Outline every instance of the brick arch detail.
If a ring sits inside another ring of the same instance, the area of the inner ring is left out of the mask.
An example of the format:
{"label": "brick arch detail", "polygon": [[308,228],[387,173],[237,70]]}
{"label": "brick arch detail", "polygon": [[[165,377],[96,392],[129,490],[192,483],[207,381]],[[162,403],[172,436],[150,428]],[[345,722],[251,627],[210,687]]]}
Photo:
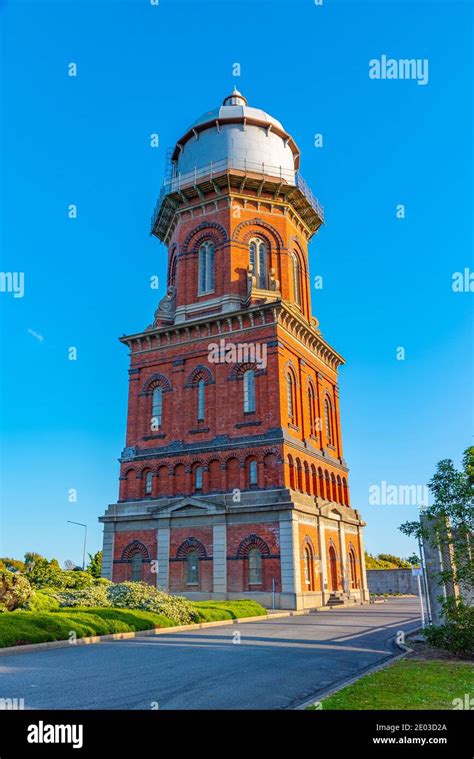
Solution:
{"label": "brick arch detail", "polygon": [[200,224],[196,227],[188,234],[183,242],[180,255],[185,255],[190,251],[194,252],[205,239],[211,239],[215,246],[216,247],[228,241],[228,235],[226,230],[222,225],[215,222],[208,221]]}
{"label": "brick arch detail", "polygon": [[202,374],[204,379],[205,385],[214,384],[215,382],[212,373],[210,369],[204,365],[200,364],[193,369],[189,375],[186,381],[184,386],[188,388],[197,386],[198,382],[199,375]]}
{"label": "brick arch detail", "polygon": [[190,537],[181,543],[176,552],[176,558],[184,560],[191,551],[196,551],[200,559],[204,559],[208,557],[204,545],[200,541],[193,537]]}
{"label": "brick arch detail", "polygon": [[254,236],[258,236],[256,229],[260,228],[266,231],[268,235],[272,236],[276,247],[280,249],[285,249],[284,241],[277,229],[259,217],[241,222],[235,229],[233,235],[232,240],[239,242],[247,243]]}
{"label": "brick arch detail", "polygon": [[261,551],[263,556],[270,556],[270,551],[268,546],[266,542],[261,538],[255,534],[251,534],[242,540],[238,548],[237,553],[237,558],[244,558],[248,556],[249,551],[253,548],[257,548]]}
{"label": "brick arch detail", "polygon": [[139,553],[144,560],[149,560],[150,556],[148,550],[144,544],[138,540],[134,540],[126,546],[123,550],[121,558],[126,561],[130,561],[133,554]]}
{"label": "brick arch detail", "polygon": [[147,393],[151,392],[155,387],[162,387],[165,392],[169,392],[172,388],[169,379],[164,375],[159,373],[155,373],[148,378],[144,383],[142,392]]}

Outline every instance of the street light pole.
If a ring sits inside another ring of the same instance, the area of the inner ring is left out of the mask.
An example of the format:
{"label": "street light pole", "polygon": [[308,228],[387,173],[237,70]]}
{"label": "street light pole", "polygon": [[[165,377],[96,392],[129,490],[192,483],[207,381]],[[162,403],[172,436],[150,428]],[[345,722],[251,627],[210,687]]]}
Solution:
{"label": "street light pole", "polygon": [[85,528],[84,538],[83,551],[83,560],[82,569],[85,570],[85,558],[86,552],[87,530],[87,525],[82,523],[74,522],[76,521],[67,520],[68,522],[69,523],[81,526]]}

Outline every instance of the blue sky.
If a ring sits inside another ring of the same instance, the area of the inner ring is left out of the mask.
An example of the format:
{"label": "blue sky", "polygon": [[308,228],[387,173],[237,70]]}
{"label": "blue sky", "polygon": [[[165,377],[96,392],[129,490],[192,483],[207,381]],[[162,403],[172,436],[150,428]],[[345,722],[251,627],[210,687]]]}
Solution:
{"label": "blue sky", "polygon": [[[472,294],[452,292],[452,273],[472,266],[472,189],[471,9],[466,2],[346,2],[227,2],[110,2],[2,2],[0,14],[3,35],[2,82],[2,123],[1,270],[25,272],[24,298],[0,292],[2,324],[2,501],[0,555],[22,556],[26,549],[80,562],[82,531],[67,519],[88,523],[90,552],[101,546],[101,528],[96,519],[118,495],[118,457],[125,441],[128,353],[116,338],[148,326],[161,293],[149,289],[150,276],[157,274],[164,283],[165,248],[149,234],[149,221],[161,183],[166,151],[200,113],[217,106],[236,83],[250,102],[280,119],[302,149],[301,172],[325,208],[327,223],[310,245],[311,273],[324,276],[323,290],[313,290],[313,309],[326,339],[348,360],[340,375],[343,439],[350,475],[352,503],[367,519],[366,546],[370,552],[411,553],[416,546],[396,529],[403,520],[417,516],[415,506],[369,506],[369,486],[380,484],[424,484],[441,458],[459,460],[463,449],[472,442]],[[371,80],[368,76],[369,60],[381,57],[429,59],[429,81],[425,87],[415,81]],[[77,204],[78,219],[67,219],[68,204]],[[150,148],[150,133],[159,133],[160,148]],[[314,134],[323,133],[324,148],[314,148]],[[405,204],[406,219],[396,219],[396,205]],[[66,76],[70,62],[77,63],[77,78]],[[77,347],[77,361],[68,360],[68,347]],[[396,348],[405,347],[405,361],[396,360]],[[77,489],[77,503],[67,501],[71,488]],[[235,62],[241,65],[241,77],[231,76]]]}

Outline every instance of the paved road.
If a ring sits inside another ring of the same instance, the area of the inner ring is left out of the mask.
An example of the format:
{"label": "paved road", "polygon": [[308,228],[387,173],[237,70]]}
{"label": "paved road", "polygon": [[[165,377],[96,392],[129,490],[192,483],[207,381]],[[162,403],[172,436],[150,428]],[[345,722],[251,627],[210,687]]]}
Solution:
{"label": "paved road", "polygon": [[[165,635],[0,657],[0,698],[24,698],[26,709],[150,709],[152,702],[157,702],[160,709],[284,709],[294,707],[331,686],[393,655],[392,641],[398,629],[407,631],[419,626],[418,601],[412,598],[399,598],[386,603],[294,617],[274,619]],[[240,644],[234,642],[236,631],[241,634]]]}

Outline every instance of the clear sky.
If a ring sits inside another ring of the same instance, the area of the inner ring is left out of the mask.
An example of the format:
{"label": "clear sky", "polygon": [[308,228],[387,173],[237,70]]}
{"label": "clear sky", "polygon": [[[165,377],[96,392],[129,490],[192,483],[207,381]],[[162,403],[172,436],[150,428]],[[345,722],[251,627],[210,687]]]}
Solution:
{"label": "clear sky", "polygon": [[[323,290],[313,290],[313,309],[326,339],[348,360],[340,373],[343,436],[353,503],[367,520],[366,545],[369,551],[409,555],[416,546],[396,529],[403,520],[416,517],[416,506],[369,505],[369,488],[384,481],[397,486],[426,483],[440,458],[453,458],[458,464],[463,449],[472,442],[472,293],[452,291],[452,274],[472,266],[472,183],[471,6],[466,2],[343,2],[328,0],[318,7],[312,1],[194,2],[136,0],[132,2],[23,2],[0,2],[3,39],[1,111],[2,123],[1,271],[24,272],[24,297],[0,291],[2,323],[2,510],[0,554],[21,557],[27,549],[80,563],[82,531],[66,521],[87,522],[89,551],[101,547],[101,527],[96,519],[118,496],[119,453],[124,445],[128,376],[127,350],[116,338],[148,326],[161,294],[149,288],[154,273],[165,282],[165,248],[149,234],[149,222],[160,187],[166,151],[200,113],[217,106],[236,84],[250,102],[280,119],[302,149],[301,172],[325,208],[327,223],[310,245],[311,273],[323,276]],[[429,82],[369,79],[369,60],[382,57],[429,59]],[[159,133],[160,147],[150,148],[151,133]],[[68,219],[68,205],[77,204],[77,219]],[[68,76],[68,64],[77,63],[77,77]],[[405,205],[405,219],[396,218],[397,205]],[[313,146],[316,133],[323,135],[323,148]],[[77,361],[68,360],[68,348],[77,348]],[[77,490],[77,503],[68,502],[69,489]],[[240,63],[241,76],[233,77],[234,63]],[[396,360],[399,347],[405,348],[405,360]]]}

